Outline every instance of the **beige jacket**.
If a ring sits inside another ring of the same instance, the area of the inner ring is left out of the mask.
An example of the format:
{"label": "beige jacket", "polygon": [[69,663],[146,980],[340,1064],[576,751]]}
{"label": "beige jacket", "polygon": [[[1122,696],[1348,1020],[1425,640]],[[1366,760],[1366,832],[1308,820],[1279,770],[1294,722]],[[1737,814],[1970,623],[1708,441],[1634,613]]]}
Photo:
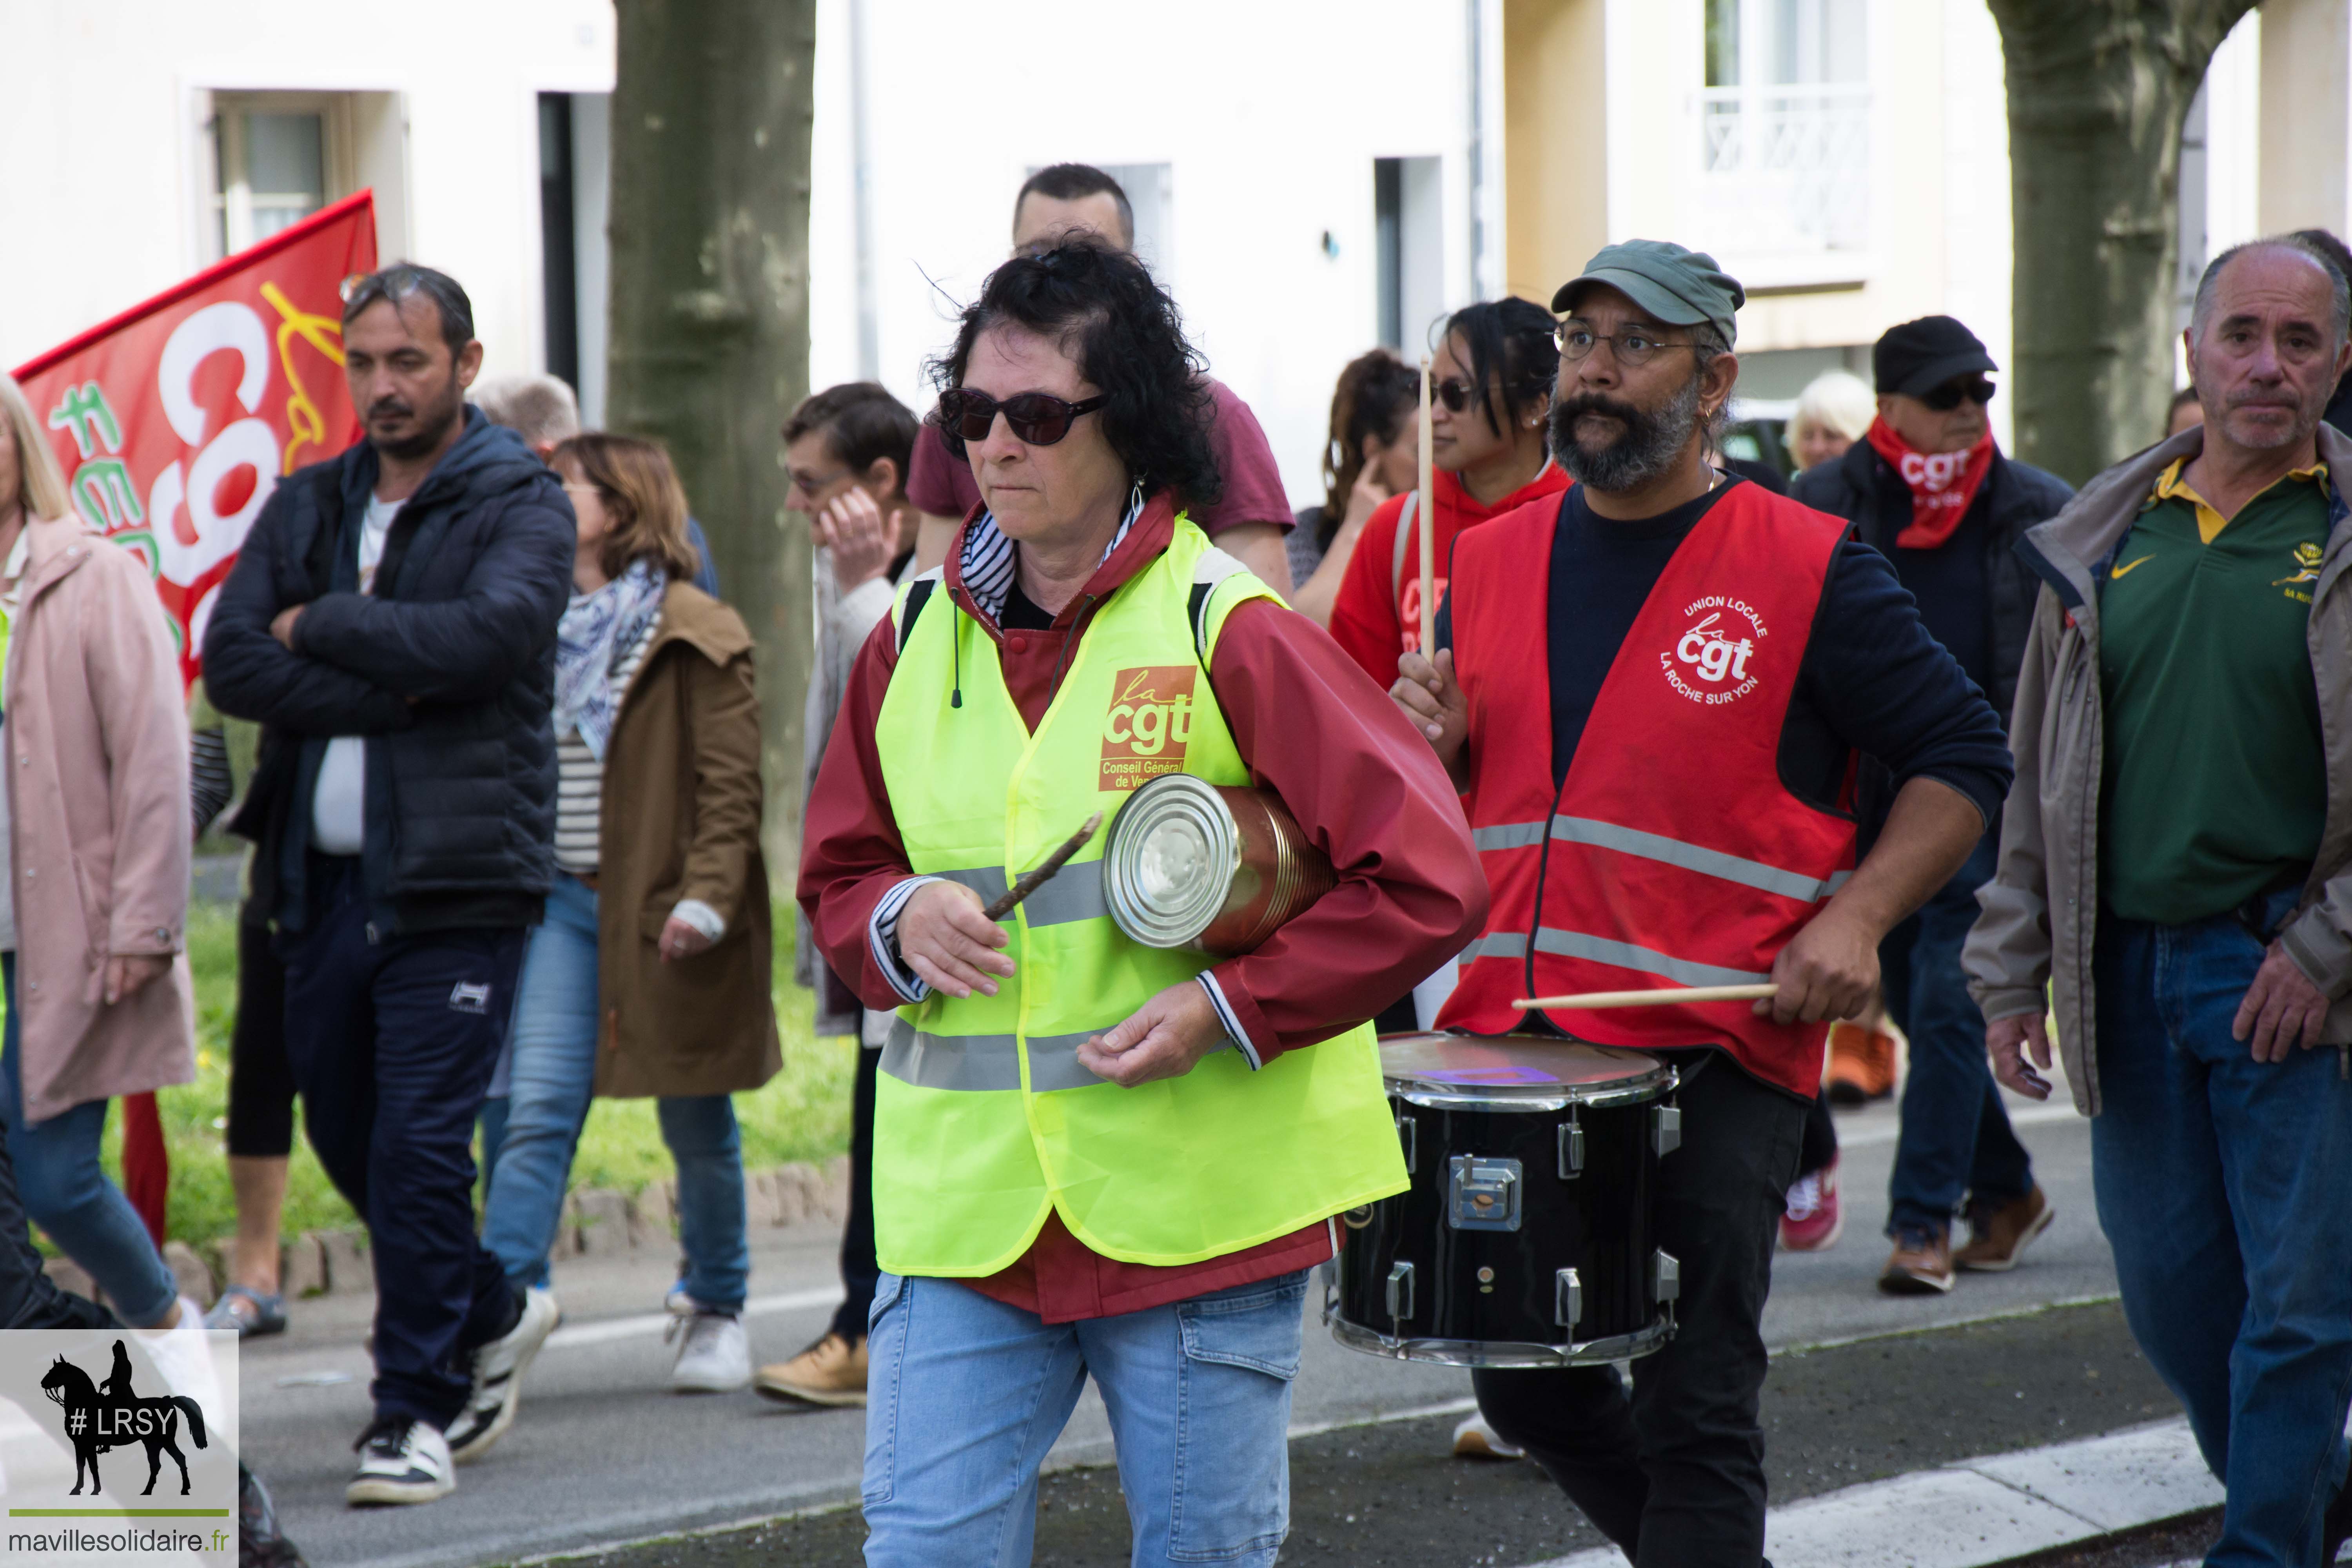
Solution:
{"label": "beige jacket", "polygon": [[[2047,986],[2064,1067],[2079,1111],[2099,1113],[2093,959],[2100,881],[2097,862],[2103,742],[2097,583],[2164,468],[2201,451],[2203,430],[2196,428],[2144,451],[2094,479],[2058,516],[2027,531],[2019,548],[2043,579],[2024,657],[2011,733],[2018,772],[2005,808],[1998,871],[1978,896],[1982,910],[1962,954],[1970,990],[1988,1020],[2042,1011]],[[2323,1038],[2331,1045],[2352,1042],[2352,585],[2344,581],[2352,549],[2344,485],[2352,476],[2352,441],[2324,424],[2317,432],[2318,456],[2329,468],[2333,517],[2311,608],[2306,641],[2316,682],[2328,786],[2323,835],[2310,878],[2280,941],[2309,980],[2334,999]]]}
{"label": "beige jacket", "polygon": [[[11,635],[4,694],[23,1091],[26,1121],[38,1123],[81,1104],[193,1079],[193,990],[183,952],[190,865],[188,737],[172,637],[145,567],[130,553],[68,519],[29,522],[30,553]],[[173,972],[110,1007],[102,1001],[103,969],[109,954],[175,955]]]}

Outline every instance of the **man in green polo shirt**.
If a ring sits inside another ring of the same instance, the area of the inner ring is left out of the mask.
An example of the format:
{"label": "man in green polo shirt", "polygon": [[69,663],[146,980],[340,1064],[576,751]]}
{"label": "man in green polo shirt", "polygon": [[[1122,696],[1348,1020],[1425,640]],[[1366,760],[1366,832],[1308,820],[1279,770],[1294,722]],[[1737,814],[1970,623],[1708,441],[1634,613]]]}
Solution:
{"label": "man in green polo shirt", "polygon": [[2135,1338],[2188,1410],[2204,1458],[2228,1489],[2221,1538],[2208,1562],[2289,1565],[2331,1562],[2352,1524],[2343,1426],[2352,1376],[2352,531],[2344,497],[2352,445],[2320,418],[2352,355],[2352,294],[2332,264],[2294,240],[2268,240],[2224,253],[2202,279],[2185,340],[2205,422],[2101,475],[2018,546],[2043,580],[2010,731],[2019,753],[1996,874],[1963,955],[1999,1078],[2020,1093],[2048,1095],[2045,1005],[2054,1008],[2066,1079],[2093,1127],[2095,1191]]}

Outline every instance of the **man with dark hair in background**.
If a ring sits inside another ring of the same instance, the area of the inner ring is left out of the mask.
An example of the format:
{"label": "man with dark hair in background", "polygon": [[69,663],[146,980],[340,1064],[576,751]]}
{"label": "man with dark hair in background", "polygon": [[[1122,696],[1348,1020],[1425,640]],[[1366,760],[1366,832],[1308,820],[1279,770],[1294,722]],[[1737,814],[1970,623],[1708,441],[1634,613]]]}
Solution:
{"label": "man with dark hair in background", "polygon": [[575,522],[559,480],[520,439],[464,403],[482,359],[467,293],[445,274],[403,263],[357,281],[342,313],[345,373],[367,439],[280,482],[262,510],[220,595],[204,641],[207,684],[221,710],[264,725],[257,773],[232,830],[257,842],[251,881],[286,969],[286,1047],[320,1163],[368,1226],[376,1286],[374,1412],[346,1499],[354,1505],[430,1502],[454,1488],[453,1465],[484,1453],[511,1422],[521,1373],[554,1323],[552,1297],[518,1294],[475,1233],[471,1134],[505,1035],[526,929],[539,920],[551,880],[555,763],[551,721],[555,628],[570,596]]}
{"label": "man with dark hair in background", "polygon": [[[817,647],[803,718],[804,801],[809,798],[845,693],[852,666],[871,631],[889,613],[896,584],[909,574],[915,552],[916,515],[904,487],[919,426],[916,416],[877,383],[839,384],[805,399],[783,427],[790,487],[786,508],[807,517],[816,549]],[[794,1358],[760,1367],[753,1386],[766,1397],[834,1406],[866,1404],[867,1314],[879,1278],[870,1193],[877,1067],[893,1015],[866,1009],[818,952],[805,911],[800,911],[795,949],[795,980],[817,992],[817,1034],[860,1037],[853,1100],[848,1206],[840,1256],[845,1298],[826,1331]]]}
{"label": "man with dark hair in background", "polygon": [[[2073,494],[2060,479],[2002,454],[1986,417],[1997,366],[1981,342],[1957,319],[1938,314],[1890,328],[1873,349],[1878,416],[1840,459],[1808,469],[1791,486],[1794,500],[1854,523],[1858,538],[1888,558],[1927,627],[2008,722],[2039,584],[2015,548],[2026,530],[2057,514]],[[1890,1177],[1889,1257],[1879,1283],[1890,1294],[1937,1294],[1953,1289],[1958,1269],[2010,1270],[2054,1215],[2012,1130],[1984,1057],[1982,1017],[1968,996],[1959,952],[1977,914],[1976,889],[1991,879],[2000,832],[1997,816],[1957,874],[1918,912],[1890,933],[1880,954],[1886,1014],[1910,1040],[1909,1069],[1901,1101],[1901,1135]],[[1865,768],[1862,794],[1865,836],[1874,831],[1890,798],[1883,772]],[[1971,1238],[1955,1252],[1949,1228],[1965,1202]],[[1892,1082],[1892,1040],[1885,1042],[1885,1080]],[[1839,1079],[1838,1043],[1832,1039],[1832,1081]]]}
{"label": "man with dark hair in background", "polygon": [[[560,444],[582,433],[583,426],[577,399],[572,387],[559,377],[542,374],[493,378],[477,382],[470,390],[469,399],[492,423],[515,431],[544,463]],[[701,563],[691,580],[696,587],[718,598],[719,580],[706,538],[697,520],[688,515],[686,531]]]}
{"label": "man with dark hair in background", "polygon": [[[1222,499],[1190,514],[1216,544],[1281,593],[1292,588],[1285,537],[1294,521],[1269,444],[1249,406],[1221,381],[1203,377],[1215,400],[1210,443],[1224,483]],[[1015,255],[1050,247],[1068,233],[1087,231],[1131,254],[1135,241],[1133,210],[1125,191],[1110,174],[1089,165],[1061,163],[1033,173],[1016,195],[1012,246]],[[906,494],[921,514],[919,557],[925,566],[937,564],[951,535],[980,502],[979,489],[969,464],[949,451],[935,423],[927,418],[918,435]]]}

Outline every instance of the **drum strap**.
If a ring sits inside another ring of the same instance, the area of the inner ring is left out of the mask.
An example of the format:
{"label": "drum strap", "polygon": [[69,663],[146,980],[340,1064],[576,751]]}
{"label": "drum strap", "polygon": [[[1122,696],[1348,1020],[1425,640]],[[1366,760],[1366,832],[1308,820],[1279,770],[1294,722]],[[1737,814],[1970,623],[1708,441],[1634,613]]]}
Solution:
{"label": "drum strap", "polygon": [[902,656],[911,637],[918,620],[932,591],[939,582],[936,578],[927,575],[909,584],[907,598],[898,629],[898,650]]}

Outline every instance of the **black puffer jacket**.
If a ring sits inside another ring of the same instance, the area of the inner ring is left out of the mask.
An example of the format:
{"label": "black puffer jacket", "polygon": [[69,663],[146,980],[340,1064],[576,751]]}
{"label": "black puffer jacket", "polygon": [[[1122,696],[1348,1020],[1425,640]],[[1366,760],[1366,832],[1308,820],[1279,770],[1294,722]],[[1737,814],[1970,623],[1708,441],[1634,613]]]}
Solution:
{"label": "black puffer jacket", "polygon": [[[379,467],[366,443],[282,480],[260,513],[214,607],[202,648],[207,689],[220,710],[265,725],[260,758],[247,801],[230,828],[258,845],[252,885],[258,912],[291,930],[305,924],[310,805],[329,738],[368,736],[362,861],[373,920],[390,932],[535,922],[551,881],[556,766],[551,721],[555,629],[569,599],[576,524],[558,479],[514,436],[468,407],[466,432],[400,510],[389,530],[371,595],[357,593],[356,539]],[[269,635],[273,617],[303,604],[290,652]]]}
{"label": "black puffer jacket", "polygon": [[[1969,510],[1988,524],[1981,533],[1989,602],[1988,642],[1992,666],[1992,689],[1986,692],[2006,728],[2010,721],[2040,581],[2016,552],[2015,545],[2026,530],[2056,515],[2072,497],[2073,489],[2053,475],[1996,452],[1992,467]],[[1893,559],[1895,536],[1911,522],[1910,490],[1900,475],[1865,441],[1857,439],[1840,459],[1811,468],[1791,480],[1790,493],[1795,500],[1853,522],[1860,540]]]}

